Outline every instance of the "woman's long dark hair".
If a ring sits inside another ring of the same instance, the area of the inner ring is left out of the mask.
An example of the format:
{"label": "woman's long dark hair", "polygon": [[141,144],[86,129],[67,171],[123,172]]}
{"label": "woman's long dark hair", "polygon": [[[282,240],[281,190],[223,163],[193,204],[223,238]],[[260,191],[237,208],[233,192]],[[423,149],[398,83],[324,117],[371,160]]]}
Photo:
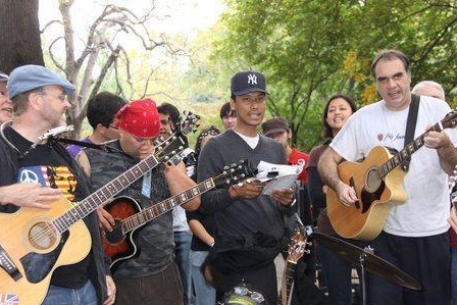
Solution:
{"label": "woman's long dark hair", "polygon": [[329,125],[326,120],[327,119],[327,115],[330,104],[332,101],[338,98],[344,99],[349,105],[351,108],[353,114],[357,111],[357,107],[354,101],[351,97],[341,94],[336,94],[331,97],[327,102],[324,109],[322,117],[322,123],[324,127],[323,136],[326,139],[332,139],[333,137],[333,131],[331,127]]}

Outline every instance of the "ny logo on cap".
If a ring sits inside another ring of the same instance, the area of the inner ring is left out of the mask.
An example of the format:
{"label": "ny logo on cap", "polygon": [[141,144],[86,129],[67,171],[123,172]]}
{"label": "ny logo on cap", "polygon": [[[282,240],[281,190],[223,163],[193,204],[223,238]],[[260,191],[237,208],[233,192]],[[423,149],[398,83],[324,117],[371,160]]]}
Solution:
{"label": "ny logo on cap", "polygon": [[257,85],[257,78],[256,74],[249,74],[248,77],[248,84],[255,85]]}

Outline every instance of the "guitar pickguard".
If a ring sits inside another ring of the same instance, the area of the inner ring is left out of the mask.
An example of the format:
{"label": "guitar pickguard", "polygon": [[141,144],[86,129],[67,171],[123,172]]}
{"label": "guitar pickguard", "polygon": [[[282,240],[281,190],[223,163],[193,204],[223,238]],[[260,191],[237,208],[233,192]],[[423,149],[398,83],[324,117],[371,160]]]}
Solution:
{"label": "guitar pickguard", "polygon": [[107,242],[112,245],[116,245],[123,241],[125,237],[122,231],[122,223],[120,219],[115,219],[115,226],[114,224],[112,232],[106,231],[104,233]]}
{"label": "guitar pickguard", "polygon": [[386,183],[382,182],[379,188],[374,192],[368,192],[364,187],[361,192],[362,209],[361,213],[367,213],[370,208],[373,202],[377,200],[380,200],[381,196],[385,189],[385,184]]}
{"label": "guitar pickguard", "polygon": [[32,283],[39,283],[50,273],[54,266],[69,236],[69,232],[67,231],[61,235],[60,241],[57,247],[52,251],[48,253],[42,254],[31,252],[26,255],[20,259],[24,269],[27,280]]}

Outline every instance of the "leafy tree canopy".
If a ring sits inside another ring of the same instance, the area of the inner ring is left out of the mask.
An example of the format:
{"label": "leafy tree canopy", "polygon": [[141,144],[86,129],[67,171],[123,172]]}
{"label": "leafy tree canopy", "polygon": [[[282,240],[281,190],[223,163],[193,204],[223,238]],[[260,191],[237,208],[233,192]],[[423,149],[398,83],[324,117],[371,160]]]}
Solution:
{"label": "leafy tree canopy", "polygon": [[286,1],[228,0],[228,9],[221,21],[227,30],[215,40],[213,53],[220,59],[236,62],[241,69],[254,68],[266,74],[270,93],[269,108],[271,114],[287,117],[295,134],[294,143],[307,150],[320,141],[319,136],[321,109],[329,97],[336,93],[343,93],[353,96],[361,106],[378,99],[369,67],[373,56],[378,50],[395,48],[401,50],[411,59],[413,83],[427,79],[432,79],[442,84],[451,100],[455,99],[456,77],[456,30],[457,15],[454,1],[416,1],[408,0],[399,2],[385,1]]}

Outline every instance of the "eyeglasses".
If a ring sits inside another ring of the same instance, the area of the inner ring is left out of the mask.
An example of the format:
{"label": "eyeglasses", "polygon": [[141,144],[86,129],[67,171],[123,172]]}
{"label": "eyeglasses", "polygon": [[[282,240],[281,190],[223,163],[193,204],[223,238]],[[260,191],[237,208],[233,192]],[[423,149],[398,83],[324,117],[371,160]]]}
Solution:
{"label": "eyeglasses", "polygon": [[260,95],[256,97],[255,96],[247,95],[240,97],[240,99],[241,103],[247,106],[250,106],[254,104],[254,103],[263,104],[266,102],[266,95]]}
{"label": "eyeglasses", "polygon": [[66,94],[62,94],[56,95],[50,94],[46,92],[42,92],[37,94],[40,94],[38,95],[45,96],[50,96],[56,98],[62,102],[68,101]]}
{"label": "eyeglasses", "polygon": [[109,129],[110,128],[117,130],[118,130],[118,126],[114,125],[109,125]]}

